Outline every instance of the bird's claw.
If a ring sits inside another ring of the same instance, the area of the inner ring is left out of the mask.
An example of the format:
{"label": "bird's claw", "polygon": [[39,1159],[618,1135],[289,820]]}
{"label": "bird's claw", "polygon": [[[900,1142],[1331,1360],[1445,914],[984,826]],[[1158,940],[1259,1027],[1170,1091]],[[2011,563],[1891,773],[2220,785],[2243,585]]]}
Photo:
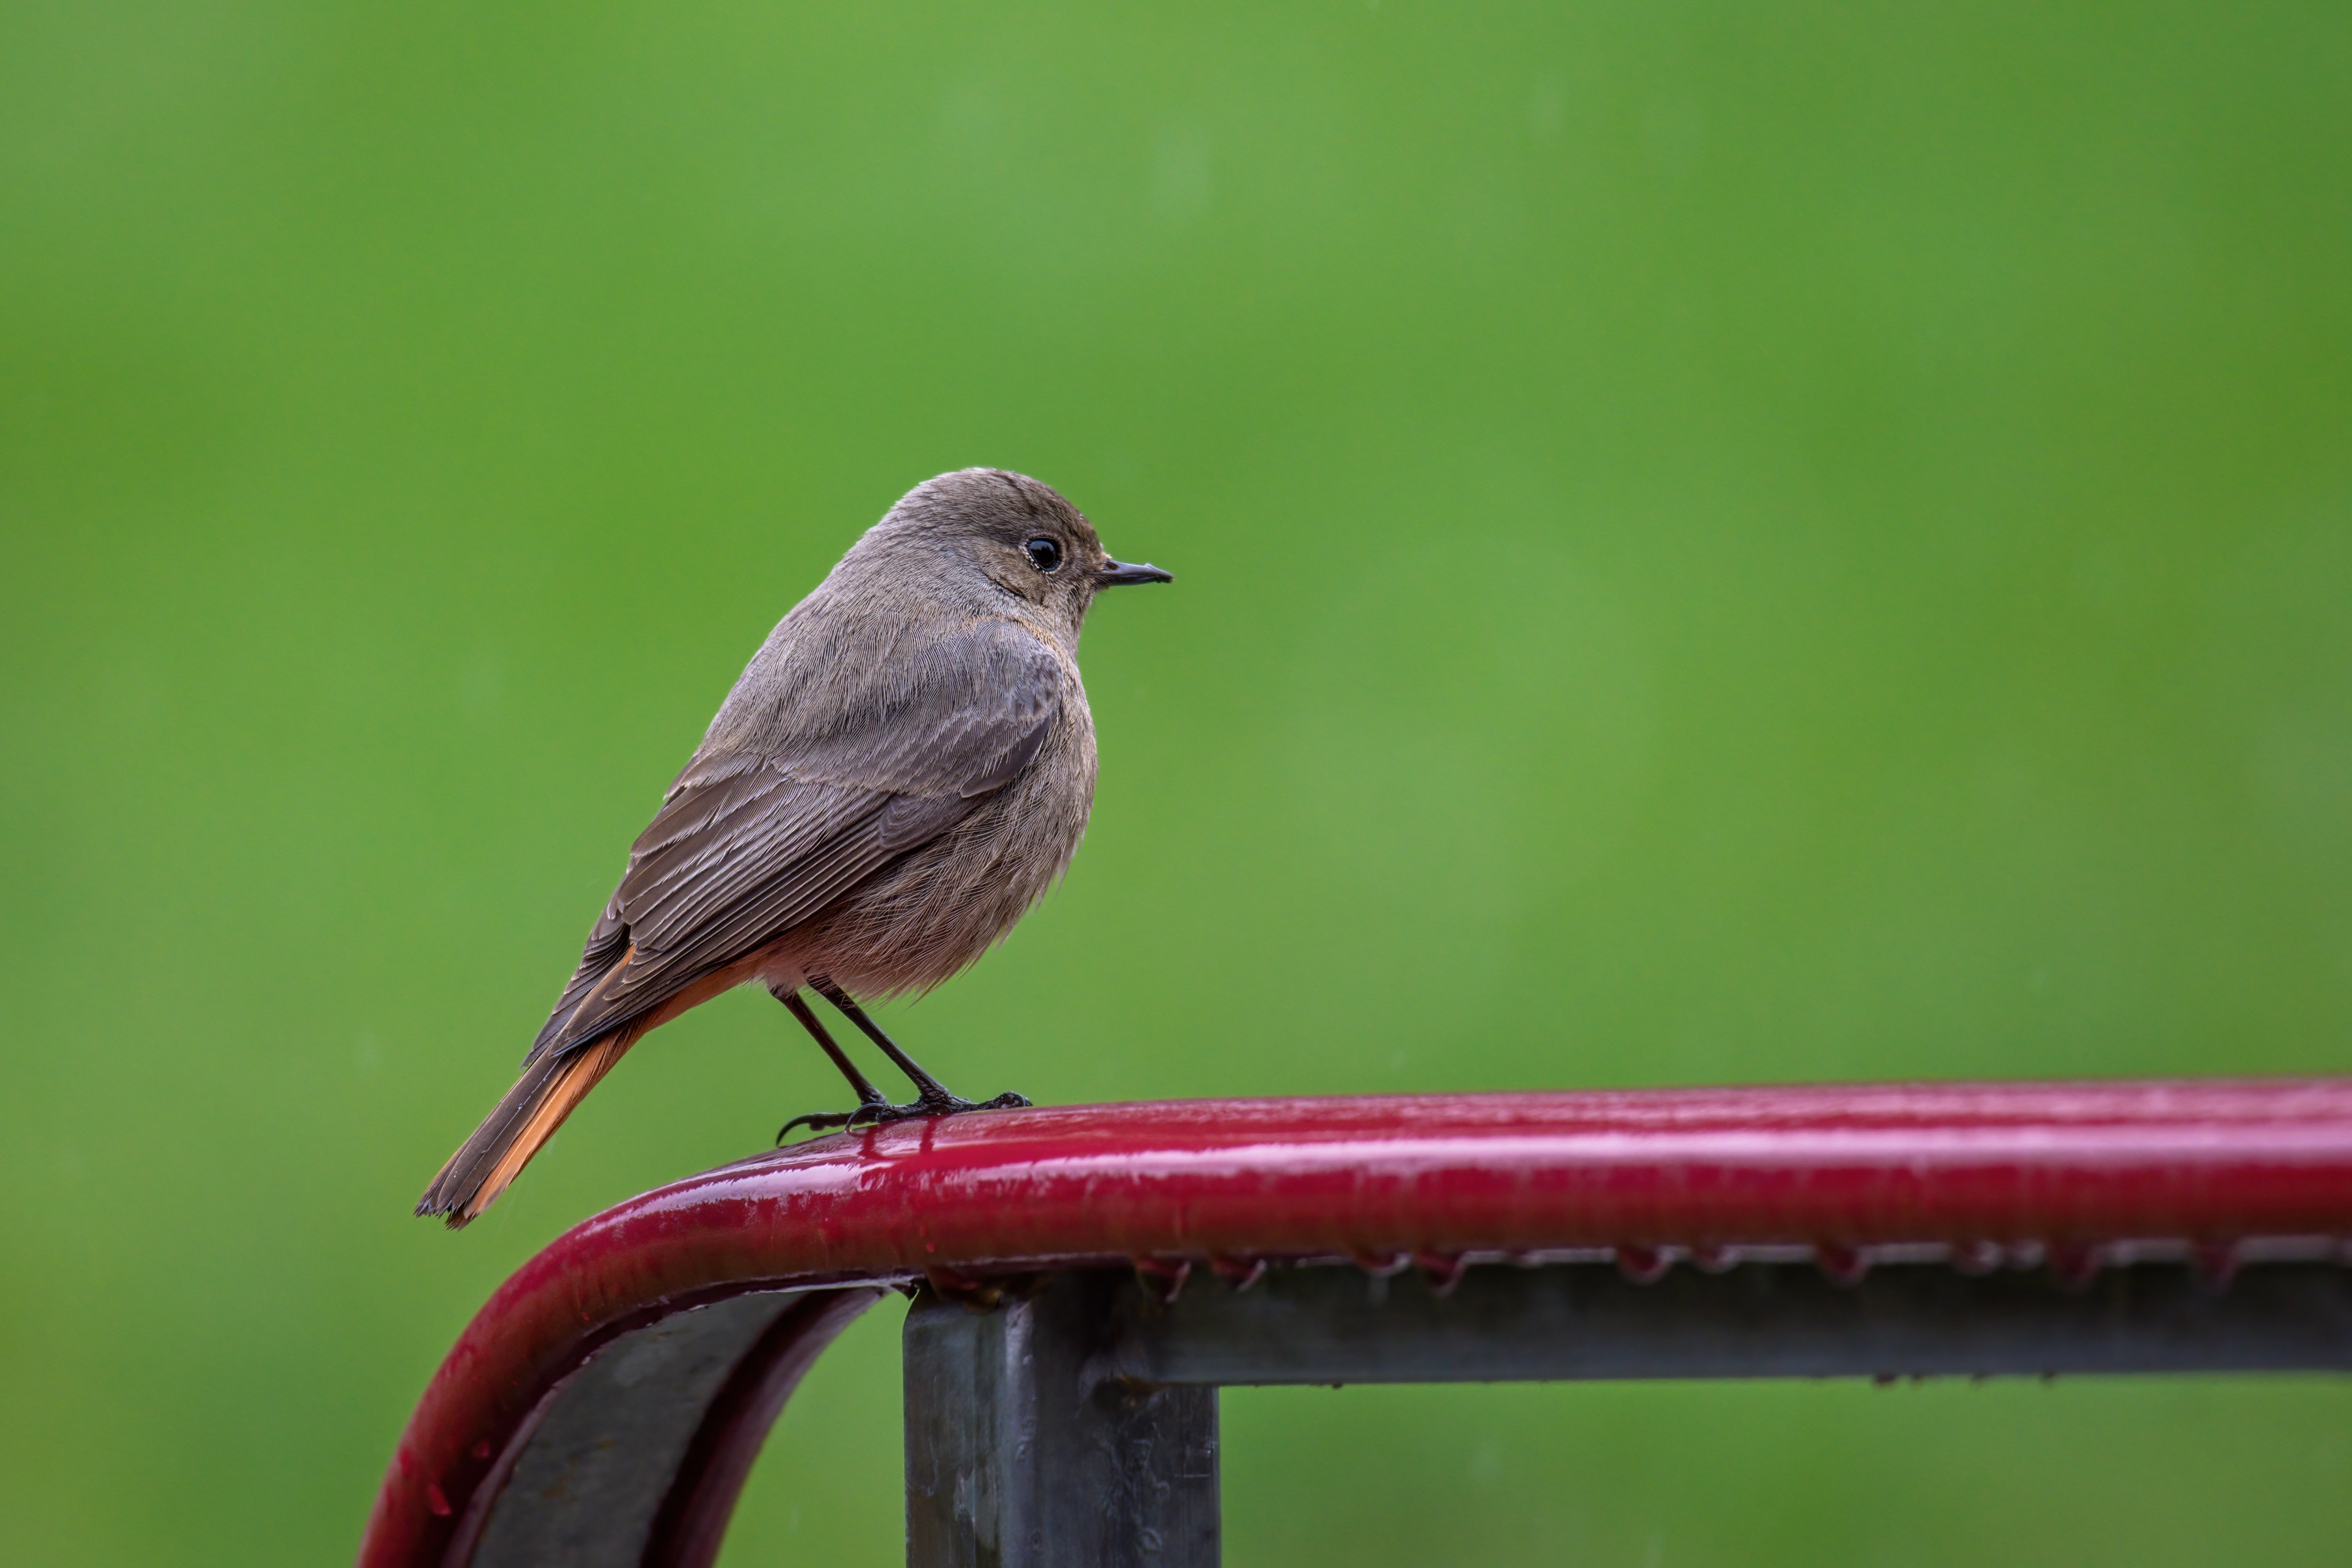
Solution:
{"label": "bird's claw", "polygon": [[884,1103],[866,1103],[849,1112],[806,1113],[791,1119],[778,1130],[775,1142],[779,1147],[794,1129],[804,1126],[820,1133],[837,1128],[845,1129],[877,1118],[880,1114],[895,1109]]}
{"label": "bird's claw", "polygon": [[1016,1092],[1007,1092],[985,1102],[971,1102],[950,1095],[935,1098],[921,1098],[900,1106],[879,1102],[865,1103],[849,1112],[808,1113],[791,1119],[777,1132],[776,1144],[780,1146],[794,1129],[804,1126],[820,1133],[835,1129],[847,1130],[864,1125],[879,1125],[910,1119],[943,1117],[975,1111],[1028,1107],[1034,1103]]}

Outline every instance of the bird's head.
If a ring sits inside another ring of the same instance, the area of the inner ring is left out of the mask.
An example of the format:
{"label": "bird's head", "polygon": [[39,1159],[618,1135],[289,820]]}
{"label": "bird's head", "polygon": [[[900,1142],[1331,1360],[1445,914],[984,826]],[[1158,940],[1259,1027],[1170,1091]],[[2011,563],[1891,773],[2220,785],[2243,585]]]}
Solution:
{"label": "bird's head", "polygon": [[979,608],[993,601],[1024,620],[1039,621],[1066,634],[1073,646],[1094,595],[1108,586],[1172,581],[1171,574],[1152,565],[1121,562],[1108,555],[1087,518],[1053,488],[1031,477],[999,469],[973,468],[945,474],[925,482],[906,495],[859,547],[886,551],[898,570],[919,570],[954,600]]}

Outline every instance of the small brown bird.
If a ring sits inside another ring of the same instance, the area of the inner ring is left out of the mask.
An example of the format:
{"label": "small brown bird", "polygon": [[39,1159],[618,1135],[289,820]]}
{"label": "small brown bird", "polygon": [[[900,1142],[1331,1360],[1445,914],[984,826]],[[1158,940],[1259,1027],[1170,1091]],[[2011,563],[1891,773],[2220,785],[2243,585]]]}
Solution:
{"label": "small brown bird", "polygon": [[[978,1105],[950,1094],[868,1019],[856,1001],[927,990],[971,964],[1011,928],[1067,866],[1087,822],[1097,770],[1095,733],[1076,660],[1082,621],[1105,586],[1173,580],[1164,570],[1110,559],[1086,517],[1047,485],[1008,471],[975,468],[941,476],[912,489],[776,627],[744,671],[644,834],[516,1084],[436,1176],[416,1207],[458,1228],[486,1209],[621,1056],[648,1031],[721,992],[754,979],[767,985],[845,1075],[859,1102],[853,1111],[798,1117],[782,1128],[842,1126],[1029,1103],[1012,1092]],[[893,1106],[853,1064],[801,995],[804,988],[826,998],[912,1080],[918,1098]]]}

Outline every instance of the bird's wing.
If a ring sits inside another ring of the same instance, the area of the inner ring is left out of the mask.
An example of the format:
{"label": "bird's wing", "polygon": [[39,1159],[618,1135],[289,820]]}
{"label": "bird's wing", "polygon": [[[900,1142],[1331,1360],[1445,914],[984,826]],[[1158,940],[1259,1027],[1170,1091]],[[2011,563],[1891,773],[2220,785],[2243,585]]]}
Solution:
{"label": "bird's wing", "polygon": [[1040,641],[1022,629],[997,622],[972,628],[901,680],[871,682],[857,701],[837,705],[849,716],[829,725],[807,724],[778,746],[693,759],[633,848],[624,878],[590,935],[581,965],[526,1060],[577,1049],[656,1008],[698,979],[749,956],[900,856],[945,832],[982,798],[1013,780],[1037,755],[1060,712],[1059,665]]}

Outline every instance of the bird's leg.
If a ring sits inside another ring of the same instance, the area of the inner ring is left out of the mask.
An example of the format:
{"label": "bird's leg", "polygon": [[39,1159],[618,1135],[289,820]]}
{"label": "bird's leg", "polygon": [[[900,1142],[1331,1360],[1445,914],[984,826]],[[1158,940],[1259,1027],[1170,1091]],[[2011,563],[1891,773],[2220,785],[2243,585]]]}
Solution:
{"label": "bird's leg", "polygon": [[848,1113],[809,1113],[791,1119],[779,1131],[775,1139],[779,1145],[796,1126],[807,1125],[815,1131],[852,1125],[893,1109],[878,1090],[863,1075],[829,1034],[796,988],[771,988],[772,993],[810,1033],[850,1084],[859,1102],[857,1108]]}
{"label": "bird's leg", "polygon": [[954,1095],[897,1045],[843,989],[825,978],[811,977],[810,985],[873,1041],[916,1086],[919,1099],[909,1105],[891,1108],[892,1113],[880,1119],[896,1120],[909,1116],[940,1116],[972,1110],[1025,1107],[1034,1103],[1024,1096],[1010,1091],[986,1102],[970,1102]]}

